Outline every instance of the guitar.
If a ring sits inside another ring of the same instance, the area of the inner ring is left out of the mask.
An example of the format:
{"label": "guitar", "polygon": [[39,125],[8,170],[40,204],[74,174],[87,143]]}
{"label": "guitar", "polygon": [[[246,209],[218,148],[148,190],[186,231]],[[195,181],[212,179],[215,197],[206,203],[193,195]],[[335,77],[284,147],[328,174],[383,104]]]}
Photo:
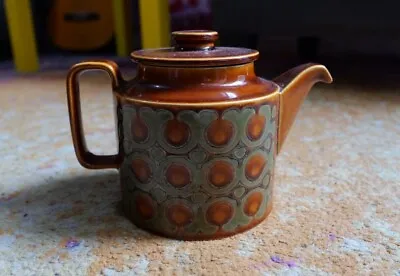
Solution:
{"label": "guitar", "polygon": [[112,39],[114,30],[113,25],[112,0],[54,0],[54,2],[51,13],[49,17],[49,29],[50,35],[54,44],[62,49],[69,50],[90,50],[97,49],[105,45]]}

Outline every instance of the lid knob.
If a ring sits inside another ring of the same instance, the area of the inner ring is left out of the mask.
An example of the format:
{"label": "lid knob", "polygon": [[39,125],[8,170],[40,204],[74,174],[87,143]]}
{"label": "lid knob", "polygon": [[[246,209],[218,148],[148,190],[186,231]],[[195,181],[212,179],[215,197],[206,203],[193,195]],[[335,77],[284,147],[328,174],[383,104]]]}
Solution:
{"label": "lid knob", "polygon": [[190,30],[188,31],[176,31],[172,32],[172,39],[174,43],[175,50],[182,51],[208,50],[211,50],[215,48],[214,44],[218,38],[218,34],[216,31],[196,30]]}

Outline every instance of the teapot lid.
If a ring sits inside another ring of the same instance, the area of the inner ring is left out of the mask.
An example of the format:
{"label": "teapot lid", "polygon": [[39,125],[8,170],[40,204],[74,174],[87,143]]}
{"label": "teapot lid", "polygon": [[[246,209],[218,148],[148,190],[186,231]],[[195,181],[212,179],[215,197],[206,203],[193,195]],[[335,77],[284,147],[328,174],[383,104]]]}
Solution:
{"label": "teapot lid", "polygon": [[150,65],[180,67],[206,67],[221,66],[236,65],[248,63],[255,61],[259,55],[259,51],[250,49],[233,47],[216,47],[215,44],[218,38],[218,33],[215,31],[199,30],[172,31],[173,47],[152,49],[144,49],[135,51],[131,53],[131,58],[137,62]]}

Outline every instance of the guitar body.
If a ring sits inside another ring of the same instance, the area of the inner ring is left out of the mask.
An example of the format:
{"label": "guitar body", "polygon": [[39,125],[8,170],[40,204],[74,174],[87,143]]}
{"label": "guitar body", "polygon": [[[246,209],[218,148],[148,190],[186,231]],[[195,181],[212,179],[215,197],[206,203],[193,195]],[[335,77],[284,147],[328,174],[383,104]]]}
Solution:
{"label": "guitar body", "polygon": [[113,25],[112,0],[54,0],[54,5],[51,13],[49,17],[50,21],[49,24],[50,34],[55,45],[66,50],[90,50],[97,49],[105,45],[112,39],[114,30]]}

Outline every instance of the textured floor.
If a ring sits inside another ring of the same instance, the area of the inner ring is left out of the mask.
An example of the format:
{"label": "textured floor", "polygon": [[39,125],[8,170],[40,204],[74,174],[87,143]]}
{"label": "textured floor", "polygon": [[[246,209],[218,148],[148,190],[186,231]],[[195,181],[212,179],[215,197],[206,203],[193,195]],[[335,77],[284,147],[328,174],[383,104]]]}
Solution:
{"label": "textured floor", "polygon": [[[305,103],[278,159],[275,182],[275,203],[271,216],[256,228],[231,238],[208,242],[183,242],[165,239],[141,231],[119,214],[120,189],[115,171],[90,171],[80,167],[76,159],[71,141],[67,112],[64,73],[49,72],[35,76],[0,78],[0,267],[3,275],[165,275],[400,275],[400,92],[394,88],[385,90],[367,87],[350,88],[342,85],[319,85],[312,92]],[[83,108],[88,145],[96,153],[113,153],[116,149],[110,88],[107,77],[102,74],[87,74],[82,78]]]}

